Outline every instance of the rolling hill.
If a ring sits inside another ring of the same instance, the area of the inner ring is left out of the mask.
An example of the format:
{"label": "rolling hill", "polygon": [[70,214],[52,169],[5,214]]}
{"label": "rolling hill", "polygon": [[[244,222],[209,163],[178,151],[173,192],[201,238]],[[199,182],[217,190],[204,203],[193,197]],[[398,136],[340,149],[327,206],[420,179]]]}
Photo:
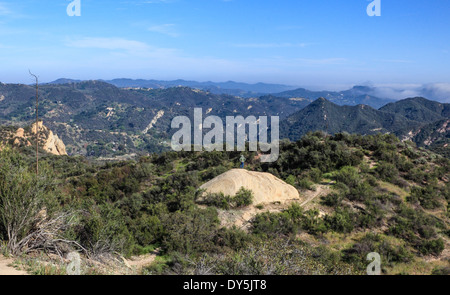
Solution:
{"label": "rolling hill", "polygon": [[[67,146],[68,153],[107,157],[135,153],[157,152],[167,148],[171,133],[170,122],[177,115],[192,115],[194,107],[203,109],[205,115],[214,115],[224,118],[230,115],[256,116],[265,115],[277,115],[284,118],[309,104],[309,100],[299,100],[265,96],[257,98],[244,98],[223,94],[219,95],[186,87],[176,87],[164,89],[151,89],[145,88],[129,89],[119,88],[103,81],[88,81],[78,82],[65,79],[58,83],[40,85],[39,90],[40,103],[39,108],[40,117],[48,127],[60,136]],[[14,84],[0,84],[0,121],[4,125],[16,125],[22,127],[35,119],[35,91],[34,86]]]}
{"label": "rolling hill", "polygon": [[[384,133],[393,133],[403,139],[409,139],[421,146],[433,148],[437,151],[444,149],[449,137],[445,120],[449,119],[449,104],[444,104],[421,98],[410,98],[385,105],[378,110],[367,105],[343,106],[322,97],[313,101],[303,96],[311,96],[315,93],[302,89],[274,95],[246,98],[223,94],[217,94],[187,87],[157,88],[119,88],[103,81],[79,81],[63,79],[57,83],[40,85],[39,91],[40,99],[39,114],[45,125],[59,135],[66,145],[69,154],[79,154],[96,157],[122,156],[128,154],[144,154],[168,149],[171,136],[174,131],[170,127],[171,120],[178,115],[193,116],[193,108],[202,108],[205,115],[216,115],[223,119],[228,115],[257,116],[280,116],[281,122],[280,129],[281,137],[296,140],[309,131],[321,130],[331,134],[342,132],[365,134]],[[22,127],[34,120],[35,90],[33,86],[1,83],[0,88],[0,122],[4,125],[12,125]],[[357,94],[369,90],[362,87],[355,87],[349,92],[331,94],[327,92],[320,93],[342,103],[345,97],[354,98],[347,101],[351,104],[360,101]],[[377,104],[382,102],[376,99]]]}
{"label": "rolling hill", "polygon": [[450,117],[450,104],[444,103],[435,102],[422,97],[416,97],[414,98],[409,98],[395,102],[396,103],[390,103],[380,108],[381,111],[396,113],[402,115],[407,118],[411,120],[423,122],[432,122],[436,121]]}
{"label": "rolling hill", "polygon": [[448,145],[450,144],[450,104],[446,103],[441,103],[429,100],[422,97],[407,98],[394,103],[390,103],[379,110],[400,114],[409,119],[422,123],[419,127],[415,128],[408,127],[406,130],[402,130],[397,133],[403,138],[401,139],[408,139],[413,141],[420,147],[426,147],[436,152],[446,156],[450,156]]}
{"label": "rolling hill", "polygon": [[[304,99],[312,101],[319,97],[323,97],[339,105],[354,105],[365,104],[375,108],[379,108],[395,100],[387,98],[383,98],[372,95],[374,88],[366,86],[355,86],[350,89],[342,91],[314,91],[281,84],[258,83],[254,84],[243,83],[231,81],[225,82],[203,82],[180,80],[165,81],[159,80],[129,79],[122,78],[121,79],[105,80],[99,80],[121,88],[140,88],[163,89],[178,87],[187,87],[197,89],[215,94],[224,94],[246,98],[252,98],[270,95],[281,98],[294,99]],[[80,83],[80,80],[62,78],[49,83],[53,84]]]}
{"label": "rolling hill", "polygon": [[291,97],[299,97],[308,99],[313,100],[319,97],[322,97],[338,105],[348,105],[353,106],[363,104],[368,105],[374,108],[379,108],[394,101],[390,99],[376,97],[368,94],[372,91],[369,87],[363,86],[355,86],[351,89],[347,90],[338,92],[332,91],[311,91],[303,88],[287,91],[280,93],[274,94],[275,96],[288,98]]}
{"label": "rolling hill", "polygon": [[303,109],[293,114],[281,123],[281,138],[285,137],[293,140],[297,140],[308,132],[320,130],[332,134],[343,132],[363,134],[387,133],[390,132],[395,133],[406,128],[418,127],[421,123],[407,119],[404,115],[377,110],[367,105],[347,106],[340,106],[329,101],[324,98],[319,98]]}
{"label": "rolling hill", "polygon": [[386,133],[393,133],[403,140],[410,140],[414,142],[420,147],[426,147],[444,155],[448,156],[448,146],[450,142],[450,104],[436,102],[421,97],[409,98],[385,105],[378,110],[365,105],[353,106],[339,106],[323,98],[318,99],[303,109],[293,114],[281,123],[281,136],[294,140],[311,131],[320,130],[332,134],[343,132],[363,134]]}
{"label": "rolling hill", "polygon": [[[225,94],[237,96],[248,97],[246,98],[252,97],[295,89],[295,87],[286,85],[278,84],[259,83],[253,84],[243,83],[231,81],[223,82],[213,82],[209,81],[205,82],[189,81],[180,79],[168,81],[158,80],[153,80],[120,78],[120,79],[107,80],[103,81],[121,88],[148,88],[161,89],[177,87],[186,87],[198,89],[210,92],[216,94]],[[62,84],[75,82],[77,83],[82,81],[62,78],[49,83],[50,84]]]}

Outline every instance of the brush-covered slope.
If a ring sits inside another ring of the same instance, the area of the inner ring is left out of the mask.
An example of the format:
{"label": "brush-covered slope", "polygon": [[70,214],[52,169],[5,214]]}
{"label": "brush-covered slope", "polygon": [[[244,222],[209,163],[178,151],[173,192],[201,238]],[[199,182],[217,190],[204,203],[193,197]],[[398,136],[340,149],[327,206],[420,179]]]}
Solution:
{"label": "brush-covered slope", "polygon": [[398,101],[394,103],[390,103],[380,108],[381,111],[400,114],[409,119],[414,121],[425,122],[431,123],[446,118],[450,118],[450,104],[436,102],[420,97],[416,97],[414,98],[410,98]]}
{"label": "brush-covered slope", "polygon": [[[402,142],[393,135],[357,135],[339,134],[328,136],[321,133],[312,133],[295,142],[282,142],[279,160],[273,163],[260,163],[256,153],[244,152],[249,175],[267,173],[293,186],[299,193],[300,199],[287,204],[276,202],[230,207],[227,198],[206,204],[200,200],[198,187],[239,166],[240,152],[169,152],[124,162],[102,164],[79,157],[46,157],[41,164],[53,169],[51,176],[59,205],[53,201],[52,212],[72,210],[79,215],[73,227],[67,229],[69,235],[89,253],[98,254],[98,244],[105,253],[142,254],[158,246],[160,258],[144,271],[154,274],[190,274],[206,268],[213,274],[247,274],[268,272],[275,274],[364,274],[367,267],[367,253],[378,252],[383,260],[382,269],[383,274],[417,274],[448,273],[449,241],[450,161],[432,152],[418,149],[410,142]],[[245,224],[233,228],[233,218],[244,220]],[[32,154],[28,162],[23,162],[25,170],[33,161]],[[230,218],[229,226],[223,223],[225,217]],[[0,153],[0,160],[9,155]],[[281,264],[282,268],[271,268]]]}
{"label": "brush-covered slope", "polygon": [[393,132],[410,127],[418,126],[420,124],[410,120],[399,114],[386,112],[378,110],[366,105],[348,106],[339,106],[323,98],[319,98],[303,109],[293,114],[281,123],[281,136],[286,137],[292,140],[297,140],[302,136],[311,131],[315,131],[320,130],[332,134],[343,132],[363,134],[369,134]]}
{"label": "brush-covered slope", "polygon": [[[219,95],[186,87],[177,87],[165,89],[123,89],[101,81],[77,81],[63,80],[61,84],[45,84],[39,86],[39,114],[49,128],[59,134],[67,146],[69,154],[81,154],[91,156],[113,156],[135,153],[145,154],[149,152],[158,152],[168,148],[171,132],[170,123],[173,118],[180,115],[192,116],[193,108],[202,108],[204,115],[215,115],[224,118],[231,115],[254,116],[268,116],[277,115],[284,118],[307,105],[309,101],[287,99],[269,96],[258,98],[244,98],[227,95]],[[0,121],[7,125],[16,124],[29,124],[35,117],[35,88],[29,85],[9,84],[0,84]]]}

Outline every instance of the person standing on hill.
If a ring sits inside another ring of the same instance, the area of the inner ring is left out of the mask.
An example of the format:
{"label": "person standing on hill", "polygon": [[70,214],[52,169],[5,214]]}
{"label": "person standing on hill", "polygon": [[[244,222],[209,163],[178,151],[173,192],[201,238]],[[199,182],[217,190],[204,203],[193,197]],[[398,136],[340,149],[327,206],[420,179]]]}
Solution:
{"label": "person standing on hill", "polygon": [[241,155],[240,160],[241,163],[240,168],[244,168],[246,157],[245,159],[244,155]]}

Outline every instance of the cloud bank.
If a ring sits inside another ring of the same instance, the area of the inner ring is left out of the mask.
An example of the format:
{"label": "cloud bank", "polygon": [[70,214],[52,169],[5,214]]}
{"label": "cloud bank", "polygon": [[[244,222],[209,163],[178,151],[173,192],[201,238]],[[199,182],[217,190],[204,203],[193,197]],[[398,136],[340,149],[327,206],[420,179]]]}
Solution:
{"label": "cloud bank", "polygon": [[371,89],[369,94],[377,97],[384,98],[388,98],[398,100],[413,97],[424,97],[428,99],[434,100],[446,103],[450,103],[450,83],[431,83],[427,84],[390,84],[370,85]]}

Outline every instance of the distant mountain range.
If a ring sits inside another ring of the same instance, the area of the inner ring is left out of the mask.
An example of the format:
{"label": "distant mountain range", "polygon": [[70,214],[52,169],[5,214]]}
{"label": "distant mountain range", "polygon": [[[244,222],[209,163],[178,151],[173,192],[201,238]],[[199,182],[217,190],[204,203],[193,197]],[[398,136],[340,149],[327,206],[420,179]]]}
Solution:
{"label": "distant mountain range", "polygon": [[[45,125],[55,132],[66,144],[68,153],[107,157],[124,154],[154,152],[168,148],[172,131],[169,125],[173,117],[180,115],[192,116],[193,108],[198,107],[203,109],[205,115],[216,115],[222,118],[229,115],[280,116],[281,135],[292,140],[298,139],[309,131],[321,130],[330,133],[344,132],[365,134],[384,133],[393,133],[405,139],[411,139],[421,146],[444,150],[449,141],[449,105],[421,98],[413,98],[392,102],[363,94],[371,89],[360,86],[341,92],[315,92],[304,89],[291,90],[254,97],[245,97],[220,94],[188,87],[158,87],[151,89],[144,87],[126,87],[120,88],[103,81],[81,81],[61,79],[52,83],[40,85],[40,109],[39,114]],[[17,125],[24,126],[34,120],[34,87],[30,85],[0,83],[0,122],[4,125]],[[390,102],[380,108],[375,108],[385,102]],[[323,96],[319,99],[313,95]]]}
{"label": "distant mountain range", "polygon": [[282,97],[301,97],[306,98],[312,100],[322,97],[336,104],[341,105],[348,105],[352,106],[356,105],[363,104],[371,106],[375,108],[379,108],[389,103],[393,102],[395,100],[377,97],[367,94],[371,92],[371,88],[364,86],[356,86],[351,89],[343,91],[336,92],[330,91],[312,91],[302,88],[287,91],[280,93],[274,94],[275,96]]}
{"label": "distant mountain range", "polygon": [[[304,98],[313,101],[319,97],[323,97],[339,105],[351,105],[366,104],[378,109],[385,104],[409,97],[423,97],[444,103],[450,103],[450,85],[443,83],[417,85],[369,86],[355,86],[350,89],[339,91],[314,91],[289,85],[264,83],[258,83],[252,84],[229,81],[227,82],[203,82],[180,80],[165,81],[159,80],[129,79],[123,78],[103,81],[121,88],[148,88],[161,89],[184,86],[205,91],[216,94],[225,94],[247,98],[258,97],[266,95],[270,95],[287,98]],[[78,83],[82,80],[65,79],[59,79],[49,84],[55,84]]]}
{"label": "distant mountain range", "polygon": [[[136,79],[129,79],[123,78],[121,79],[105,80],[103,81],[121,88],[152,88],[157,89],[177,87],[187,87],[204,90],[216,94],[227,94],[236,96],[249,97],[260,96],[266,94],[271,94],[294,89],[297,87],[292,86],[277,84],[258,83],[254,84],[242,83],[232,81],[224,82],[202,82],[182,80],[183,79],[169,81]],[[82,81],[78,80],[66,79],[62,78],[48,84],[55,84],[78,83]]]}
{"label": "distant mountain range", "polygon": [[[111,84],[120,88],[143,88],[164,89],[174,87],[188,87],[210,92],[214,94],[226,94],[245,98],[260,97],[266,95],[283,98],[301,98],[312,101],[319,97],[323,97],[339,105],[352,105],[365,104],[377,108],[394,101],[391,99],[378,97],[368,94],[374,92],[373,88],[365,86],[356,86],[351,89],[343,91],[312,91],[302,88],[279,84],[258,83],[254,84],[240,83],[231,81],[219,83],[213,82],[201,82],[181,80],[166,81],[156,80],[151,80],[115,79],[102,81]],[[78,83],[83,81],[68,79],[59,79],[48,84],[57,84]]]}

